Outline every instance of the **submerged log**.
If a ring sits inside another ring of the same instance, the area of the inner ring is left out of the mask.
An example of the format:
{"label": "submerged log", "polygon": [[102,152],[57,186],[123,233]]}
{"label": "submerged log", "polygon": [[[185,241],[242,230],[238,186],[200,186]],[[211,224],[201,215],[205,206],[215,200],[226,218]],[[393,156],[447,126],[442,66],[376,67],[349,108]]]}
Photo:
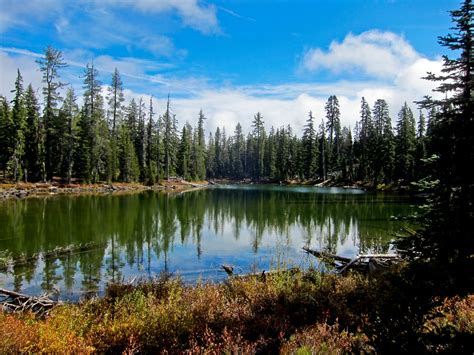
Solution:
{"label": "submerged log", "polygon": [[22,255],[15,257],[8,256],[8,260],[1,264],[0,265],[0,271],[7,270],[11,267],[16,266],[27,265],[33,262],[35,262],[40,258],[45,259],[49,259],[60,258],[66,256],[90,251],[94,249],[103,247],[107,244],[103,243],[90,242],[74,245],[72,244],[67,246],[61,247],[57,247],[51,250],[35,253],[31,255]]}
{"label": "submerged log", "polygon": [[232,276],[234,271],[234,267],[230,265],[223,264],[222,267],[223,270],[230,276]]}

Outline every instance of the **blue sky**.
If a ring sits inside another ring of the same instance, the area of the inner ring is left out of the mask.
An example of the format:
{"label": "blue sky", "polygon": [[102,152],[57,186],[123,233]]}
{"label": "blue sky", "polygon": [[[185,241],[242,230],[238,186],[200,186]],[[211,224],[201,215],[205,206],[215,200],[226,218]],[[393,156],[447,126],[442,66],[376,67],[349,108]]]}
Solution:
{"label": "blue sky", "polygon": [[450,18],[447,11],[459,7],[459,1],[443,0],[420,1],[396,0],[335,0],[331,1],[273,0],[250,1],[244,0],[199,1],[195,0],[0,0],[0,94],[9,97],[18,66],[27,83],[32,82],[37,89],[42,84],[35,60],[49,43],[62,51],[69,67],[63,71],[63,78],[75,88],[78,95],[82,94],[80,76],[87,62],[94,61],[104,85],[110,83],[110,74],[116,66],[122,74],[127,98],[154,96],[159,111],[164,109],[164,99],[169,92],[179,121],[195,123],[198,111],[202,108],[209,119],[207,128],[224,125],[230,132],[238,121],[247,127],[256,111],[262,111],[267,127],[291,123],[298,129],[305,123],[309,109],[322,119],[324,103],[328,96],[335,94],[340,98],[343,124],[353,126],[358,115],[360,98],[364,96],[372,103],[378,98],[384,98],[389,102],[393,120],[404,101],[412,102],[431,92],[432,84],[419,79],[427,70],[436,71],[440,70],[440,55],[446,51],[437,44],[436,38],[449,32]]}

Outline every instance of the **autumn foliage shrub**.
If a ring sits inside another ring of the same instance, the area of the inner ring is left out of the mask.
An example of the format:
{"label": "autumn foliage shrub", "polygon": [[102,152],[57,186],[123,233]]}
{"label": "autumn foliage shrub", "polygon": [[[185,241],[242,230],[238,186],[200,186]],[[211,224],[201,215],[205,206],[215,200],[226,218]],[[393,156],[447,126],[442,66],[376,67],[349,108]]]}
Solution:
{"label": "autumn foliage shrub", "polygon": [[[141,281],[134,285],[110,285],[105,297],[57,307],[45,319],[37,319],[32,314],[0,315],[0,353],[36,352],[59,353],[137,353],[183,352],[204,353],[253,353],[257,352],[312,353],[333,353],[377,351],[390,343],[391,339],[379,339],[384,334],[392,335],[393,329],[381,330],[389,316],[395,320],[404,316],[398,313],[384,314],[380,312],[388,298],[380,296],[386,293],[390,277],[370,278],[357,275],[342,277],[309,271],[304,273],[283,273],[266,277],[232,278],[223,284],[201,283],[192,286],[185,285],[178,279],[166,275],[151,281]],[[473,335],[473,302],[471,297],[466,299],[450,299],[424,316],[422,326],[413,328],[425,349],[458,349],[456,342]],[[447,340],[443,338],[446,329],[456,329],[455,334]],[[399,329],[401,334],[407,330]]]}

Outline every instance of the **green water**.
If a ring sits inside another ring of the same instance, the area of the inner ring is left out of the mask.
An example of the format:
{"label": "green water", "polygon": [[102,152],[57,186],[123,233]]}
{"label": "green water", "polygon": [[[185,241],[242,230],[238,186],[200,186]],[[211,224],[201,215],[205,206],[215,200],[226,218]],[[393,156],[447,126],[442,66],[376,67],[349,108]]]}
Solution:
{"label": "green water", "polygon": [[[407,216],[416,210],[415,203],[405,196],[366,193],[361,191],[332,188],[243,185],[224,185],[180,194],[168,194],[153,192],[119,195],[50,196],[0,202],[0,251],[7,250],[15,258],[21,255],[37,255],[26,263],[0,272],[0,286],[32,294],[38,294],[56,289],[64,299],[76,299],[87,293],[101,293],[107,282],[154,276],[165,270],[178,274],[186,281],[192,282],[200,278],[207,280],[220,280],[226,277],[220,269],[221,264],[233,264],[238,272],[247,272],[257,269],[266,269],[281,262],[303,266],[318,261],[301,252],[301,246],[308,245],[317,249],[323,249],[346,256],[352,256],[364,252],[385,252],[390,249],[388,244],[401,229],[405,222],[389,220],[391,216]],[[91,248],[51,257],[43,257],[42,253],[61,247],[91,243]]]}

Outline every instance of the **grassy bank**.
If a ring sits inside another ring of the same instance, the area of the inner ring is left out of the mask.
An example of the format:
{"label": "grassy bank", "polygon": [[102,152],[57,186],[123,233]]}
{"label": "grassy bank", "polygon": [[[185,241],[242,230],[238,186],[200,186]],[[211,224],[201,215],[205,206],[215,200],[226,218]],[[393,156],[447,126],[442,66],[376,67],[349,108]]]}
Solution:
{"label": "grassy bank", "polygon": [[151,353],[167,351],[172,352],[241,352],[324,353],[372,351],[384,352],[402,350],[471,352],[474,329],[474,296],[458,297],[444,299],[424,297],[421,293],[415,297],[418,287],[400,277],[402,269],[390,273],[369,278],[357,275],[342,277],[311,272],[271,276],[263,280],[259,278],[232,279],[222,284],[201,284],[186,286],[179,280],[165,275],[153,281],[142,282],[137,285],[110,285],[105,297],[56,307],[46,318],[39,319],[30,314],[0,314],[0,353],[22,352],[87,353],[91,352],[126,353],[138,352]]}

